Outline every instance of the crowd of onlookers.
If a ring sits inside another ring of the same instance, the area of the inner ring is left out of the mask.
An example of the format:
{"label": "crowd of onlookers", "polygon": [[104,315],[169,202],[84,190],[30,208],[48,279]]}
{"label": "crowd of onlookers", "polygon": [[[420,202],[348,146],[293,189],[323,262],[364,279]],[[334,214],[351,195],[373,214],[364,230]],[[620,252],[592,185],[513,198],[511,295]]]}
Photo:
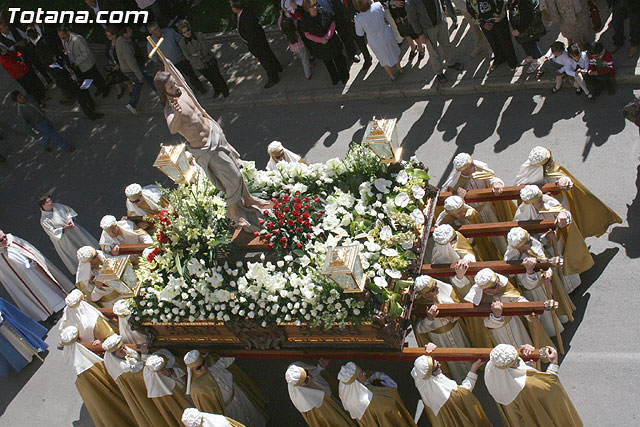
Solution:
{"label": "crowd of onlookers", "polygon": [[[615,92],[615,68],[612,54],[625,45],[625,21],[629,21],[629,57],[637,56],[640,42],[640,0],[608,0],[612,11],[613,45],[609,51],[595,39],[595,32],[601,24],[597,7],[590,1],[578,0],[316,0],[272,0],[279,13],[278,24],[291,52],[302,61],[305,78],[310,79],[312,70],[319,61],[323,62],[333,84],[346,84],[349,78],[350,63],[363,61],[365,69],[373,65],[370,49],[391,80],[395,80],[402,71],[400,45],[406,41],[410,47],[409,60],[422,60],[429,52],[429,62],[438,82],[447,83],[446,70],[462,71],[464,59],[452,46],[449,29],[459,25],[459,14],[466,20],[475,42],[471,57],[492,54],[489,74],[506,62],[512,71],[521,65],[539,78],[545,71],[557,77],[552,92],[560,90],[565,76],[570,77],[577,92],[593,99],[606,89],[610,94]],[[162,37],[161,54],[170,59],[185,77],[195,92],[206,93],[208,88],[198,74],[211,83],[214,97],[229,96],[229,88],[219,67],[211,43],[186,20],[172,15],[181,8],[172,3],[180,0],[135,0],[139,9],[149,11],[152,19],[146,26],[94,24],[93,32],[105,35],[106,66],[101,70],[85,38],[66,27],[49,24],[10,24],[6,11],[0,13],[0,64],[27,93],[12,94],[27,125],[43,134],[42,144],[46,149],[52,140],[70,152],[74,148],[57,137],[42,110],[49,99],[45,91],[55,83],[62,94],[62,103],[79,105],[84,114],[93,121],[104,115],[96,110],[94,96],[106,97],[114,87],[118,98],[128,94],[127,109],[136,115],[141,92],[145,84],[154,90],[153,73],[163,65],[158,53],[148,59],[153,46],[143,39],[149,35],[155,44]],[[228,4],[237,17],[237,32],[267,73],[266,89],[276,85],[283,68],[268,41],[257,14],[241,0],[231,0]],[[538,42],[546,33],[545,22],[558,22],[568,45],[556,40],[545,55]],[[84,0],[90,11],[111,10],[106,0]],[[514,37],[526,55],[520,62],[516,57],[513,41]]]}

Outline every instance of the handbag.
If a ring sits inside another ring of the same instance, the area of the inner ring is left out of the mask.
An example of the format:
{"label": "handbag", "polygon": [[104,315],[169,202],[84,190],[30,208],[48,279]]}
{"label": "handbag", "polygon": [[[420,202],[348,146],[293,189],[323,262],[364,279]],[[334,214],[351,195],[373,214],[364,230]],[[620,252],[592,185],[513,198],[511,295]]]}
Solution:
{"label": "handbag", "polygon": [[599,32],[602,28],[602,23],[598,7],[597,6],[593,0],[590,0],[588,4],[589,8],[589,12],[593,26],[593,28],[595,32]]}
{"label": "handbag", "polygon": [[640,98],[637,98],[626,105],[623,109],[623,114],[626,119],[630,121],[636,125],[640,127]]}

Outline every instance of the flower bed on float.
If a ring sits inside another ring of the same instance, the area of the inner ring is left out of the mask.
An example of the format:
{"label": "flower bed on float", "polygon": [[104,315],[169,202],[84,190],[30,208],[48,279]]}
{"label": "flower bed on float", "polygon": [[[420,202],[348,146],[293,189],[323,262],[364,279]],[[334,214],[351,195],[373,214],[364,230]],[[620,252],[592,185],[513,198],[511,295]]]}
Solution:
{"label": "flower bed on float", "polygon": [[[323,164],[281,163],[276,171],[258,171],[252,162],[244,162],[243,173],[251,193],[273,201],[273,207],[266,211],[262,230],[257,233],[267,249],[252,257],[232,245],[232,227],[225,216],[226,203],[206,178],[192,185],[164,191],[171,208],[154,219],[156,231],[152,253],[140,262],[137,272],[139,283],[135,320],[153,328],[159,339],[166,341],[217,341],[227,344],[241,343],[250,348],[279,348],[287,343],[287,339],[299,334],[297,343],[304,344],[304,336],[343,336],[330,342],[344,343],[357,341],[357,336],[371,344],[382,343],[382,338],[369,337],[376,315],[391,319],[403,316],[407,291],[395,284],[410,267],[419,265],[426,213],[432,216],[435,193],[428,184],[429,177],[423,166],[414,160],[394,165],[383,164],[367,149],[356,144],[343,160],[332,159]],[[332,247],[358,245],[363,268],[367,276],[365,291],[360,293],[346,293],[329,277],[321,273],[328,249]],[[390,326],[383,321],[378,329]],[[394,347],[399,347],[397,340],[392,340]],[[200,329],[188,328],[200,324]]]}

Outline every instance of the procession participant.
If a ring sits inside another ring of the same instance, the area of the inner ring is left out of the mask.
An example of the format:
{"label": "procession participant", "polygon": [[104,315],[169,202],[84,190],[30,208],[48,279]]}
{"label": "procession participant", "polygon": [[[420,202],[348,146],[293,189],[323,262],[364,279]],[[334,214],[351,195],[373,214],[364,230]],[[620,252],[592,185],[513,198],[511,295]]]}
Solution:
{"label": "procession participant", "polygon": [[[505,276],[496,273],[487,267],[477,272],[474,278],[474,284],[465,298],[465,300],[477,306],[482,302],[491,302],[491,315],[483,319],[485,325],[490,331],[497,343],[503,343],[518,346],[534,342],[519,316],[502,316],[503,303],[516,302],[529,302],[513,286]],[[542,328],[539,332],[540,342],[546,345],[552,345],[550,338]],[[533,316],[525,316],[530,322],[535,320]],[[555,301],[549,300],[549,305],[556,305]]]}
{"label": "procession participant", "polygon": [[[555,300],[558,301],[559,307],[557,314],[561,322],[573,321],[573,313],[575,307],[567,293],[560,277],[549,268],[545,271],[534,271],[537,262],[547,259],[542,244],[537,240],[529,235],[527,231],[519,227],[513,227],[507,235],[509,246],[504,256],[504,261],[521,260],[526,271],[515,276],[517,281],[523,289],[524,296],[531,301],[544,301],[548,300],[545,285],[545,281],[551,284],[552,294]],[[556,332],[553,324],[552,313],[546,311],[539,319],[550,337],[555,336]],[[551,258],[550,262],[561,266],[562,258]],[[559,323],[559,331],[562,332],[563,328]]]}
{"label": "procession participant", "polygon": [[[435,222],[436,226],[442,224],[450,224],[454,229],[458,229],[460,226],[470,224],[481,224],[482,220],[476,210],[465,203],[464,199],[459,196],[448,196],[444,202],[444,211],[440,213]],[[506,250],[507,244],[504,236],[492,236],[490,237],[477,237],[468,239],[480,259],[487,260],[495,260],[501,258],[501,254]]]}
{"label": "procession participant", "polygon": [[[111,215],[105,215],[100,222],[100,226],[103,230],[100,240],[100,246],[102,251],[113,256],[118,256],[120,251],[119,245],[124,244],[136,244],[143,243],[152,244],[153,240],[144,230],[137,228],[133,222],[126,220],[117,221],[115,217]],[[132,256],[132,260],[137,260],[138,256]]]}
{"label": "procession participant", "polygon": [[357,419],[359,427],[378,427],[417,426],[405,407],[395,387],[380,387],[369,384],[365,385],[367,381],[366,376],[359,366],[351,361],[342,366],[338,375],[339,382],[339,395],[343,405],[352,418]]}
{"label": "procession participant", "polygon": [[129,321],[132,313],[131,302],[133,300],[127,299],[119,299],[113,307],[113,313],[118,316],[119,332],[122,338],[123,343],[127,344],[148,345],[149,337],[145,334],[141,332],[132,330]]}
{"label": "procession participant", "polygon": [[73,290],[73,285],[65,275],[60,271],[33,246],[29,243],[11,234],[6,234],[0,229],[0,281],[20,310],[36,321],[42,321],[63,308],[65,304],[64,299],[68,291]]}
{"label": "procession participant", "polygon": [[143,372],[144,380],[147,391],[147,395],[153,402],[167,425],[174,426],[180,423],[184,409],[191,406],[184,393],[183,380],[185,373],[179,368],[175,367],[175,357],[169,350],[162,349],[149,356],[146,360]]}
{"label": "procession participant", "polygon": [[299,155],[285,148],[280,141],[273,141],[267,146],[267,151],[270,157],[270,158],[266,167],[266,171],[277,170],[277,164],[281,162],[295,163],[298,162],[305,164],[307,164]]}
{"label": "procession participant", "polygon": [[111,308],[121,298],[121,294],[106,284],[96,279],[100,271],[106,260],[104,253],[90,246],[84,246],[77,250],[78,268],[76,274],[76,287],[81,290],[91,303],[100,307]]}
{"label": "procession participant", "polygon": [[[237,421],[249,426],[266,426],[266,416],[264,406],[268,400],[251,379],[233,364],[235,358],[221,357],[214,361],[215,356],[210,354],[200,362],[201,355],[197,350],[193,350],[185,355],[185,363],[189,360],[188,365],[194,370],[193,374],[194,378],[190,391],[193,396],[194,391],[193,387],[196,386],[195,392],[197,397],[193,397],[194,404],[196,399],[204,403],[204,398],[199,395],[201,391],[215,394],[215,387],[206,375],[210,375],[218,386],[224,407],[224,414]],[[219,405],[216,397],[212,401],[208,399],[208,405]],[[192,382],[188,378],[188,383]]]}
{"label": "procession participant", "polygon": [[[442,191],[451,191],[464,198],[467,190],[491,188],[495,195],[501,194],[504,184],[503,180],[497,177],[493,170],[489,169],[486,163],[473,159],[468,153],[460,153],[453,159],[453,169],[445,183],[442,187]],[[469,204],[476,209],[485,223],[510,221],[516,209],[515,204],[509,200],[503,200],[501,201],[473,203]]]}
{"label": "procession participant", "polygon": [[[143,188],[138,183],[133,183],[125,188],[127,217],[142,217],[146,216],[157,215],[163,209],[165,209],[170,205],[163,195],[159,187],[155,185],[148,185]],[[147,222],[141,220],[136,223],[141,229],[148,229],[151,225]]]}
{"label": "procession participant", "polygon": [[[478,378],[477,371],[484,363],[479,359],[472,364],[465,378],[459,386],[455,381],[447,378],[442,371],[440,362],[428,355],[422,355],[417,358],[411,371],[411,375],[414,379],[415,385],[419,392],[431,426],[436,427],[450,427],[465,426],[490,427],[491,425],[480,403],[472,393]],[[437,346],[433,345],[427,348],[427,352],[434,350]]]}
{"label": "procession participant", "polygon": [[213,414],[199,411],[197,408],[188,408],[184,410],[182,417],[182,424],[186,427],[245,427],[244,425],[234,420],[219,414]]}
{"label": "procession participant", "polygon": [[184,355],[184,360],[187,370],[187,374],[186,393],[200,411],[225,415],[225,401],[222,395],[219,384],[209,371],[205,360],[198,350],[192,350]]}
{"label": "procession participant", "polygon": [[147,397],[147,391],[143,375],[144,362],[142,361],[138,352],[125,346],[122,342],[122,338],[115,334],[106,339],[101,346],[105,349],[104,365],[120,390],[135,419],[135,425],[142,427],[150,427],[173,426],[167,424],[162,416],[158,411],[153,401]]}
{"label": "procession participant", "polygon": [[351,427],[356,425],[332,397],[331,389],[326,380],[322,377],[321,373],[329,362],[321,359],[315,367],[299,362],[290,365],[285,373],[285,377],[290,398],[296,408],[302,415],[306,423],[311,427],[335,426],[340,427]]}
{"label": "procession participant", "polygon": [[108,323],[104,315],[94,307],[84,301],[84,294],[78,289],[74,289],[65,299],[66,304],[59,326],[60,331],[69,326],[75,326],[79,332],[79,339],[81,343],[87,343],[100,344],[107,338],[115,333],[112,328]]}
{"label": "procession participant", "polygon": [[[414,305],[426,304],[430,305],[426,313],[426,317],[417,323],[414,328],[416,339],[420,348],[430,342],[443,347],[472,347],[466,331],[466,327],[460,318],[436,317],[438,313],[438,304],[449,304],[461,302],[453,290],[451,285],[435,279],[427,275],[421,275],[414,280],[415,300]],[[461,381],[469,370],[470,364],[466,362],[447,362],[450,373],[457,381]]]}
{"label": "procession participant", "polygon": [[[573,404],[558,377],[558,354],[554,348],[547,347],[543,350],[550,363],[545,372],[541,372],[529,366],[519,357],[517,349],[511,345],[501,344],[493,349],[490,354],[490,360],[486,366],[484,378],[487,389],[498,404],[503,425],[507,427],[534,426],[546,426],[581,427],[583,424]],[[520,346],[522,353],[526,356],[532,354],[535,350],[531,345]]]}
{"label": "procession participant", "polygon": [[66,364],[72,368],[77,376],[75,383],[77,389],[96,427],[119,426],[135,426],[135,420],[120,390],[107,371],[102,359],[79,342],[79,330],[74,326],[69,326],[61,330],[61,339],[63,346],[63,357]]}
{"label": "procession participant", "polygon": [[227,205],[227,216],[238,226],[250,232],[259,230],[263,214],[262,209],[268,206],[269,202],[253,197],[249,192],[240,169],[240,155],[228,142],[221,127],[202,108],[179,72],[168,60],[165,64],[166,71],[158,72],[153,80],[164,109],[164,114],[169,130],[172,134],[179,133],[187,140],[187,148],[215,186],[224,192]]}
{"label": "procession participant", "polygon": [[[551,231],[544,234],[540,239],[541,243],[557,241],[559,252],[558,256],[562,256],[564,261],[563,270],[565,287],[570,294],[580,283],[579,274],[590,269],[594,265],[594,261],[585,243],[579,228],[573,224],[570,212],[563,208],[557,200],[550,195],[544,194],[536,185],[527,185],[520,190],[521,203],[514,217],[515,221],[530,220],[541,220],[546,219],[555,220],[559,230],[555,232]],[[555,255],[552,250],[547,248],[546,252]],[[561,239],[557,239],[556,232],[560,234]]]}
{"label": "procession participant", "polygon": [[45,195],[40,198],[39,203],[41,210],[41,215],[40,224],[52,242],[56,251],[67,268],[72,274],[76,272],[78,264],[76,253],[79,248],[86,245],[97,247],[98,241],[92,236],[82,227],[74,222],[74,218],[78,215],[73,209],[65,205],[53,202],[49,195]]}
{"label": "procession participant", "polygon": [[599,237],[606,232],[609,226],[618,223],[622,223],[622,219],[610,208],[592,193],[562,166],[553,160],[550,149],[540,146],[536,146],[531,151],[527,160],[522,165],[516,179],[516,185],[558,183],[561,189],[567,189],[556,196],[563,206],[571,212],[573,220],[576,224],[585,238],[593,236]]}

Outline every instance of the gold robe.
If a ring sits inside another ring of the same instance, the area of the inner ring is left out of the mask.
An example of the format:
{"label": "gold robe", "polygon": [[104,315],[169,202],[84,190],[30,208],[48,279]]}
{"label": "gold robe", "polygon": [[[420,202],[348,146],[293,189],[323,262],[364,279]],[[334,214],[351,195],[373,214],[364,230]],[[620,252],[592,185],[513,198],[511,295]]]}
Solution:
{"label": "gold robe", "polygon": [[[562,253],[564,261],[563,271],[564,275],[580,274],[588,270],[594,265],[594,261],[585,243],[584,238],[579,228],[576,223],[572,222],[568,226],[558,229],[559,237],[563,240],[564,246]],[[556,206],[543,212],[548,213],[554,213],[566,211],[562,206]],[[559,256],[562,254],[556,254]]]}
{"label": "gold robe", "polygon": [[[301,413],[309,427],[355,427],[354,422],[332,397],[325,393],[323,401],[321,406],[312,409],[306,412]],[[312,384],[311,388],[321,389],[321,388]]]}
{"label": "gold robe", "polygon": [[94,338],[103,342],[110,336],[116,333],[109,323],[108,323],[106,319],[102,317],[98,317],[98,318],[94,327]]}
{"label": "gold robe", "polygon": [[218,384],[208,370],[204,372],[198,372],[194,371],[191,385],[190,396],[197,408],[202,412],[225,415],[225,404]]}
{"label": "gold robe", "polygon": [[[512,200],[498,200],[498,201],[474,203],[473,206],[478,211],[483,208],[486,203],[490,203],[499,222],[504,222],[511,221],[516,211],[517,207]],[[472,179],[477,180],[484,180],[485,184],[485,188],[490,188],[488,180],[495,177],[495,174],[483,169],[478,169],[469,176],[460,175],[458,182],[452,188],[448,189],[455,194],[458,188],[466,189]]]}
{"label": "gold robe", "polygon": [[136,424],[134,417],[122,393],[107,371],[103,363],[96,363],[92,367],[78,375],[75,383],[79,393],[96,427],[125,426],[132,426]]}
{"label": "gold robe", "polygon": [[447,402],[439,409],[437,417],[429,407],[425,405],[425,412],[426,412],[432,427],[491,427],[491,424],[486,415],[480,403],[474,395],[467,389],[459,386],[456,390],[452,390]]}
{"label": "gold robe", "polygon": [[[502,259],[501,251],[497,249],[491,237],[474,237],[471,245],[477,257],[478,261],[492,261]],[[483,223],[479,215],[475,209],[470,207],[468,208],[464,218],[457,218],[447,214],[442,219],[441,224],[448,224],[455,228],[459,227],[459,225],[474,224],[479,224]]]}
{"label": "gold robe", "polygon": [[405,407],[396,389],[392,387],[380,387],[370,385],[366,386],[373,392],[373,396],[366,410],[358,422],[359,427],[398,427],[402,426],[413,427],[417,427],[412,417]]}
{"label": "gold robe", "polygon": [[177,384],[172,391],[172,394],[160,397],[151,398],[151,400],[156,407],[157,411],[164,420],[164,424],[157,424],[154,426],[162,425],[166,425],[170,427],[175,426],[180,426],[182,422],[181,420],[184,410],[192,406],[185,396],[184,389]]}
{"label": "gold robe", "polygon": [[570,427],[581,427],[583,424],[573,404],[557,376],[553,374],[528,369],[525,386],[511,403],[507,405],[498,404],[502,421],[505,427],[530,427],[547,426]]}
{"label": "gold robe", "polygon": [[147,392],[142,370],[137,372],[127,372],[120,375],[116,382],[135,419],[137,426],[142,427],[158,427],[167,425],[153,401],[147,397]]}
{"label": "gold robe", "polygon": [[561,193],[568,200],[573,219],[576,224],[585,238],[593,236],[599,237],[605,233],[610,225],[618,223],[622,223],[622,219],[609,207],[592,193],[579,181],[574,177],[562,166],[555,162],[553,166],[550,170],[545,172],[545,176],[556,180],[565,176],[569,177],[573,183],[573,189]]}

